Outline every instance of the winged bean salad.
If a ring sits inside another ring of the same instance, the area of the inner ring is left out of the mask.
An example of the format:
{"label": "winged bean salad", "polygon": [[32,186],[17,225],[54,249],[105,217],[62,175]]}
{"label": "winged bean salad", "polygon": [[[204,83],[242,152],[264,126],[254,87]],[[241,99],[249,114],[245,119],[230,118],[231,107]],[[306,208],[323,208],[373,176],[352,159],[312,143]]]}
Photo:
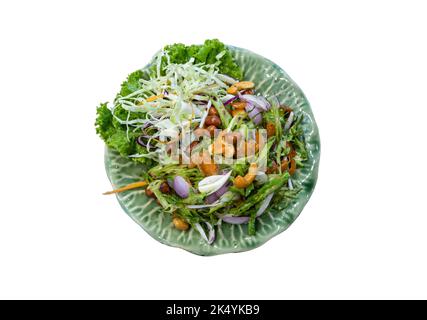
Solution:
{"label": "winged bean salad", "polygon": [[208,244],[214,243],[216,226],[226,223],[247,225],[248,235],[256,234],[257,219],[270,207],[281,209],[301,190],[295,174],[308,158],[301,123],[303,116],[294,111],[291,106],[281,105],[275,96],[265,97],[257,90],[257,83],[245,79],[240,66],[234,61],[228,48],[217,40],[208,40],[202,45],[188,46],[177,44],[165,47],[156,55],[149,67],[130,74],[112,103],[102,103],[97,109],[96,130],[108,147],[131,160],[141,164],[141,176],[139,180],[105,194],[115,194],[144,188],[146,196],[154,199],[162,208],[163,214],[171,215],[174,228],[184,232],[190,228],[196,229]]}

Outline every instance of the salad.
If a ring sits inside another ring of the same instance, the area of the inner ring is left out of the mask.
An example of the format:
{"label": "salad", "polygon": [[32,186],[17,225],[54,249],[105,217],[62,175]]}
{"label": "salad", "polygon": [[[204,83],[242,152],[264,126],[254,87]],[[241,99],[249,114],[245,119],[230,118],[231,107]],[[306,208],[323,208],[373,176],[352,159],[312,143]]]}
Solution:
{"label": "salad", "polygon": [[117,151],[122,156],[141,164],[141,179],[104,194],[113,194],[145,187],[145,195],[156,199],[164,213],[172,216],[173,227],[184,232],[190,228],[196,229],[207,243],[212,244],[215,240],[215,226],[222,224],[247,224],[248,235],[255,235],[257,219],[270,207],[282,209],[288,204],[287,200],[296,196],[300,189],[296,173],[308,158],[301,123],[304,117],[289,106],[281,105],[275,96],[263,96],[257,89],[257,84],[244,78],[244,74],[225,45],[217,40],[206,40],[204,44],[187,46],[180,44],[167,46],[157,53],[149,66],[130,74],[112,103],[102,103],[97,109],[96,130],[108,147]]}

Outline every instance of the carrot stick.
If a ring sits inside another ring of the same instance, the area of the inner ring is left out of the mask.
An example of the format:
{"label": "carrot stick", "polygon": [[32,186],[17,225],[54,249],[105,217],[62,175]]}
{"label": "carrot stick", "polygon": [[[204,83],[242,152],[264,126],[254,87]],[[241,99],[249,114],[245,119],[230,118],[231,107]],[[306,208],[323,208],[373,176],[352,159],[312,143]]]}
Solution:
{"label": "carrot stick", "polygon": [[162,94],[157,95],[151,96],[146,99],[147,102],[151,102],[164,97],[164,95]]}
{"label": "carrot stick", "polygon": [[145,181],[138,181],[140,182],[135,182],[120,188],[107,192],[103,193],[104,195],[108,195],[118,193],[129,190],[137,188],[146,186],[147,184],[147,182]]}

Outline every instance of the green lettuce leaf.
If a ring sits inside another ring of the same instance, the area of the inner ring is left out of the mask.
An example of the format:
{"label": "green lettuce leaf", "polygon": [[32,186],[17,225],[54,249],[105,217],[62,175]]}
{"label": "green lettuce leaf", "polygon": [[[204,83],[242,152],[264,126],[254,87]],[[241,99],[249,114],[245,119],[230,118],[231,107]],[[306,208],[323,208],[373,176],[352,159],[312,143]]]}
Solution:
{"label": "green lettuce leaf", "polygon": [[119,95],[123,96],[124,97],[141,88],[141,85],[139,81],[143,76],[143,72],[140,70],[138,70],[128,75],[127,79],[121,85],[121,89]]}
{"label": "green lettuce leaf", "polygon": [[[136,143],[136,138],[138,137],[139,133],[131,131],[126,132],[126,126],[120,124],[113,116],[111,110],[107,107],[107,103],[101,103],[97,110],[97,117],[95,123],[96,131],[104,141],[107,146],[119,152],[121,156],[127,157],[132,154],[136,154],[147,153],[147,150]],[[120,107],[117,107],[114,112],[114,115],[126,120],[127,111]],[[153,160],[141,157],[142,158],[131,158],[136,162],[148,164]]]}
{"label": "green lettuce leaf", "polygon": [[115,130],[113,126],[113,116],[110,110],[107,106],[107,103],[101,103],[96,112],[97,113],[97,117],[95,123],[96,130],[97,134],[99,134],[104,141],[108,139],[113,133],[114,135]]}
{"label": "green lettuce leaf", "polygon": [[[217,62],[216,57],[219,53],[225,51],[225,54],[220,58],[219,72],[230,76],[237,79],[242,79],[243,76],[242,71],[239,66],[235,63],[229,50],[224,44],[217,39],[213,39],[211,40],[206,40],[203,45],[195,45],[187,46],[181,43],[170,45],[165,47],[165,51],[169,54],[171,63],[181,64],[186,62],[191,58],[195,58],[195,63],[200,63],[213,64]],[[166,63],[166,58],[164,58],[163,63]]]}

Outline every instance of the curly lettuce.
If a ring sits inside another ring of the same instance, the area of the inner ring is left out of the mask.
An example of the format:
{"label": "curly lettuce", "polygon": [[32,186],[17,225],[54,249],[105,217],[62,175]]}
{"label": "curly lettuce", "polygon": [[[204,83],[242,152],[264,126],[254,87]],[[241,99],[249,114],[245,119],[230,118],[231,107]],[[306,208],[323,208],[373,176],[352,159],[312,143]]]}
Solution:
{"label": "curly lettuce", "polygon": [[[189,46],[179,43],[171,45],[165,47],[164,50],[167,51],[170,57],[170,62],[180,64],[187,62],[192,58],[194,58],[196,63],[213,64],[217,62],[217,55],[223,52],[226,52],[219,60],[219,72],[237,79],[242,79],[243,76],[241,68],[234,62],[231,53],[225,45],[217,39],[213,39],[209,40],[206,40],[203,45],[193,45]],[[163,63],[166,63],[165,57]]]}
{"label": "curly lettuce", "polygon": [[[111,110],[107,107],[107,103],[101,103],[97,110],[97,117],[95,123],[96,131],[104,141],[108,147],[115,150],[125,157],[127,157],[132,154],[140,153],[147,153],[146,149],[136,143],[136,139],[141,134],[131,131],[127,131],[126,126],[122,125],[115,119]],[[119,107],[114,110],[114,115],[119,117],[128,112]],[[132,158],[134,161],[147,164],[152,160],[145,158]]]}

